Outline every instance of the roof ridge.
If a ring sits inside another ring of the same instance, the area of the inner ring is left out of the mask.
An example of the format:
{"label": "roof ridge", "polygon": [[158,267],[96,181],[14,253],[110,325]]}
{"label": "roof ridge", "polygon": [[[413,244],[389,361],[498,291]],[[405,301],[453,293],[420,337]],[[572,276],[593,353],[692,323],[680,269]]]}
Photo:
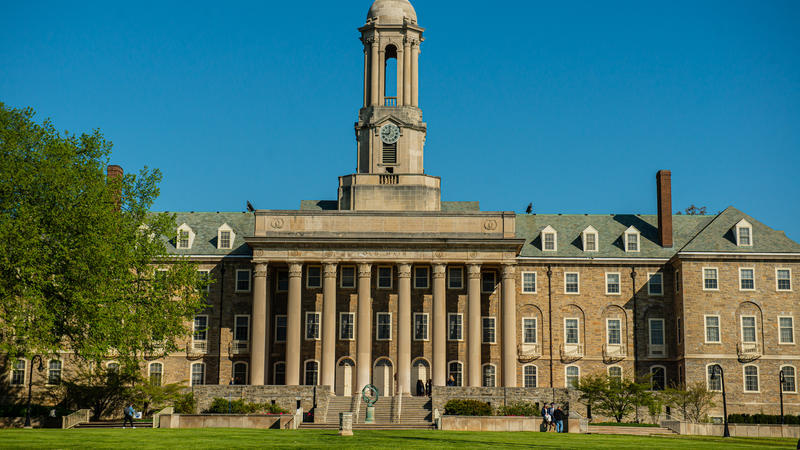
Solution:
{"label": "roof ridge", "polygon": [[682,251],[686,248],[693,242],[713,223],[722,216],[723,213],[728,210],[730,206],[720,213],[715,215],[708,223],[704,226],[690,239],[679,249],[675,252],[677,253]]}

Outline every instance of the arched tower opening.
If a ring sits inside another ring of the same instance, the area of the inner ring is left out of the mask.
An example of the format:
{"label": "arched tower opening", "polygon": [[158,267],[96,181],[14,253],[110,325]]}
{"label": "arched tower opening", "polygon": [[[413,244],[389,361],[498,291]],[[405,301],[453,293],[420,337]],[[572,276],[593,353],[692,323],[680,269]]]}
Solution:
{"label": "arched tower opening", "polygon": [[390,44],[385,48],[384,75],[384,106],[393,107],[398,106],[398,82],[402,77],[398,72],[398,50],[396,46]]}

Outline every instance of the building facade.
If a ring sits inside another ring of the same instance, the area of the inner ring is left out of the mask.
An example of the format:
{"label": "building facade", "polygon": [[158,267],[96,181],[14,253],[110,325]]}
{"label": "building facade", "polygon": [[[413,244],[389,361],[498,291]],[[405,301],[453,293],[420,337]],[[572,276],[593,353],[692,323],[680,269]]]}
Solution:
{"label": "building facade", "polygon": [[[425,174],[424,148],[427,129],[419,102],[419,63],[424,30],[407,0],[376,0],[360,33],[364,49],[364,94],[355,129],[357,138],[357,173],[341,176],[336,201],[303,201],[298,211],[261,210],[243,213],[177,213],[179,227],[170,242],[174,254],[193,258],[214,282],[208,291],[209,308],[195,318],[195,333],[186,342],[186,351],[147,362],[150,379],[163,383],[327,386],[336,396],[351,396],[371,382],[385,395],[414,395],[419,381],[467,387],[569,388],[580,377],[597,372],[620,377],[651,373],[655,390],[674,383],[703,381],[713,390],[721,390],[721,382],[709,374],[715,363],[723,367],[730,412],[775,412],[781,387],[787,412],[800,413],[796,375],[800,362],[794,316],[800,316],[797,274],[800,269],[800,245],[732,206],[715,216],[672,215],[670,171],[656,174],[658,215],[540,215],[481,211],[475,202],[441,202],[441,179]],[[26,374],[12,369],[11,384],[24,384]],[[397,73],[386,73],[389,59],[396,59]],[[397,92],[387,92],[387,85],[397,85]]]}

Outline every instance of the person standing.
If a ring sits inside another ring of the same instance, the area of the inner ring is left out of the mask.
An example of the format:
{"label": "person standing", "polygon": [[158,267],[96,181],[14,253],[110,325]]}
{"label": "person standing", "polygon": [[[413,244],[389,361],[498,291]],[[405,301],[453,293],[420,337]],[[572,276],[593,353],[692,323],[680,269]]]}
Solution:
{"label": "person standing", "polygon": [[450,375],[447,381],[447,386],[455,386],[455,379],[453,375]]}
{"label": "person standing", "polygon": [[127,423],[130,422],[131,427],[135,430],[135,426],[133,421],[133,417],[135,413],[135,411],[132,404],[129,404],[124,410],[124,414],[123,429],[125,428]]}
{"label": "person standing", "polygon": [[425,389],[423,381],[420,379],[418,379],[417,384],[416,391],[417,391],[416,395],[419,396],[423,396],[425,392]]}
{"label": "person standing", "polygon": [[428,379],[425,386],[425,394],[429,397],[431,396],[432,392],[432,380],[430,379]]}
{"label": "person standing", "polygon": [[558,433],[563,433],[563,429],[564,413],[560,407],[559,405],[554,412],[553,414],[553,418],[555,423],[556,431]]}

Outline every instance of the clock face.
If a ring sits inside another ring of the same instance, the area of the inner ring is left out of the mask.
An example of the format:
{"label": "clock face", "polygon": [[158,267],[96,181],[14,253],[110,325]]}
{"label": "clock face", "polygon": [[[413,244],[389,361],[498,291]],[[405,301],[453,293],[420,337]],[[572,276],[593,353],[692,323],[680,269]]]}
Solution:
{"label": "clock face", "polygon": [[392,144],[396,143],[399,139],[400,135],[400,130],[395,124],[389,123],[381,127],[380,132],[380,136],[382,141],[387,144]]}

